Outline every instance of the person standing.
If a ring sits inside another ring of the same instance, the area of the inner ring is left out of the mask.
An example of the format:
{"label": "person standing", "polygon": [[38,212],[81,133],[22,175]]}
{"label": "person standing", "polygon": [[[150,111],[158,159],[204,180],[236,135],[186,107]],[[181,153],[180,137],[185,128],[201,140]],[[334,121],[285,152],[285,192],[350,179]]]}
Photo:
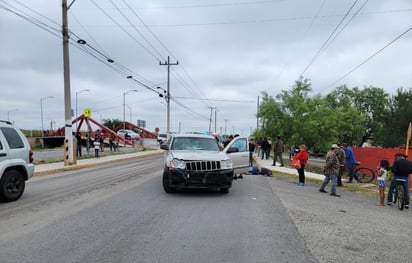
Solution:
{"label": "person standing", "polygon": [[224,149],[233,139],[234,138],[233,135],[230,135],[224,143],[224,145],[223,143]]}
{"label": "person standing", "polygon": [[299,177],[299,182],[297,182],[297,185],[300,186],[304,186],[305,184],[305,176],[304,171],[305,165],[307,162],[309,156],[307,151],[306,149],[306,145],[302,144],[299,147],[299,151],[295,157],[294,158],[298,159],[300,162],[300,168],[297,168],[297,170]]}
{"label": "person standing", "polygon": [[76,135],[77,144],[76,151],[76,156],[81,157],[82,155],[82,148],[81,150],[82,144],[82,140],[80,132],[77,132]]}
{"label": "person standing", "polygon": [[326,163],[324,167],[324,175],[325,177],[320,187],[319,192],[326,193],[328,192],[325,189],[326,185],[331,181],[332,181],[331,192],[331,196],[339,197],[341,196],[336,193],[337,179],[337,175],[339,171],[339,161],[337,155],[339,150],[339,146],[337,144],[333,144],[328,152],[326,156]]}
{"label": "person standing", "polygon": [[382,159],[384,160],[380,160],[380,162],[377,168],[377,178],[379,193],[379,201],[377,204],[377,206],[384,206],[385,193],[385,189],[387,172],[390,169],[388,160]]}
{"label": "person standing", "polygon": [[343,147],[345,152],[346,164],[348,172],[349,178],[348,184],[353,182],[353,178],[355,178],[356,181],[359,182],[359,178],[358,177],[354,172],[354,168],[357,163],[355,156],[352,150],[347,144],[343,144]]}
{"label": "person standing", "polygon": [[273,162],[272,166],[276,166],[276,161],[278,157],[279,157],[281,165],[279,166],[283,167],[284,166],[283,157],[282,157],[284,145],[282,140],[281,140],[280,136],[277,136],[277,139],[274,145],[274,155]]}
{"label": "person standing", "polygon": [[100,151],[103,152],[104,152],[104,138],[105,138],[103,133],[102,132],[99,138],[100,147]]}
{"label": "person standing", "polygon": [[412,162],[407,159],[406,160],[406,156],[400,153],[396,153],[398,154],[395,154],[395,160],[393,164],[391,169],[393,176],[388,193],[387,200],[387,205],[391,205],[392,203],[392,198],[394,189],[396,185],[396,179],[401,179],[405,180],[403,183],[404,188],[405,200],[405,208],[408,209],[410,200],[408,182],[408,175],[412,173]]}
{"label": "person standing", "polygon": [[252,167],[253,165],[253,155],[255,151],[255,141],[252,139],[250,139],[249,142],[249,166]]}
{"label": "person standing", "polygon": [[342,186],[342,178],[345,165],[346,155],[344,149],[342,149],[341,145],[338,145],[339,147],[337,156],[339,161],[339,169],[337,177],[337,186]]}
{"label": "person standing", "polygon": [[262,146],[262,158],[261,158],[262,160],[266,159],[266,161],[269,157],[271,147],[269,142],[267,138],[266,137],[263,139]]}
{"label": "person standing", "polygon": [[96,138],[93,144],[94,146],[95,153],[95,157],[97,158],[99,157],[100,143],[98,139],[99,138]]}

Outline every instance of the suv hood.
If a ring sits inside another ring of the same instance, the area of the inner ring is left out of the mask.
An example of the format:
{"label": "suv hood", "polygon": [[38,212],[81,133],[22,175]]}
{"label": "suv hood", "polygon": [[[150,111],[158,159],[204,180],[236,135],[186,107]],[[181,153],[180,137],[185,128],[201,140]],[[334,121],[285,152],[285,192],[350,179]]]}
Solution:
{"label": "suv hood", "polygon": [[196,151],[191,150],[189,151],[183,150],[181,151],[172,151],[171,153],[171,157],[173,158],[190,161],[200,160],[205,161],[218,161],[230,159],[224,152],[212,151],[206,151],[202,150]]}

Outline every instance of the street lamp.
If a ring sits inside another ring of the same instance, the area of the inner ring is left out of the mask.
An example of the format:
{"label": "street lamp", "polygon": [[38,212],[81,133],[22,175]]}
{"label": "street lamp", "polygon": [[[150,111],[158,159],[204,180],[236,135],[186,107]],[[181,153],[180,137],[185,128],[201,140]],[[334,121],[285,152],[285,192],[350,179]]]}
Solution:
{"label": "street lamp", "polygon": [[[83,93],[81,92],[91,91],[88,89],[82,89],[84,90],[79,90],[81,91],[76,92],[75,105],[75,119],[77,119],[78,115],[78,94]],[[76,133],[77,131],[77,120],[76,122]]]}
{"label": "street lamp", "polygon": [[44,97],[40,99],[41,109],[41,137],[45,136],[44,135],[43,117],[43,100],[49,99],[53,99],[55,97],[51,96],[47,96],[45,97]]}
{"label": "street lamp", "polygon": [[10,113],[16,111],[18,111],[18,109],[14,109],[7,112],[7,120],[10,121]]}
{"label": "street lamp", "polygon": [[124,93],[123,94],[123,129],[125,129],[125,98],[126,94],[130,93],[131,92],[138,92],[138,90],[132,89],[134,90],[130,90]]}

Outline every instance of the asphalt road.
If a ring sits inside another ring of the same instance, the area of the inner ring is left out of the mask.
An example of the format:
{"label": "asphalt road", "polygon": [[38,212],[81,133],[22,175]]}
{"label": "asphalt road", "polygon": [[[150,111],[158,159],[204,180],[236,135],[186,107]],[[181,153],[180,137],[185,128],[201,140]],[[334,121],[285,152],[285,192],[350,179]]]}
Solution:
{"label": "asphalt road", "polygon": [[400,211],[393,207],[376,207],[376,198],[351,193],[339,188],[341,199],[317,192],[318,184],[309,182],[305,187],[298,187],[289,179],[275,176],[271,178],[249,174],[240,180],[236,180],[229,194],[206,191],[186,191],[167,195],[161,187],[162,157],[156,156],[131,161],[38,177],[29,181],[22,199],[12,203],[0,203],[0,262],[209,262],[412,262],[410,251],[410,241],[412,236],[410,210]]}
{"label": "asphalt road", "polygon": [[278,198],[273,195],[272,188],[265,177],[253,176],[236,181],[230,193],[225,195],[214,191],[186,191],[174,194],[167,194],[163,191],[161,182],[162,164],[161,157],[150,157],[116,165],[104,166],[46,176],[36,177],[27,184],[26,193],[15,203],[0,203],[0,232],[1,262],[197,262],[272,262],[276,259],[280,262],[317,262],[305,245],[290,217]]}

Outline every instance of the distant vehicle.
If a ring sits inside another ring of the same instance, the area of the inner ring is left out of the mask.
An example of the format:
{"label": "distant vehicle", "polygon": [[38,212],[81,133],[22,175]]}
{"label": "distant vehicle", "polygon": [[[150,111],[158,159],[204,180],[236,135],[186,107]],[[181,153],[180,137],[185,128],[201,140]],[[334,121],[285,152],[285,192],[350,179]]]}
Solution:
{"label": "distant vehicle", "polygon": [[25,181],[29,180],[34,175],[33,153],[27,139],[23,133],[11,123],[7,121],[0,121],[0,200],[7,202],[18,200],[22,195],[25,189]]}
{"label": "distant vehicle", "polygon": [[158,134],[157,141],[161,144],[165,143],[167,140],[167,136],[168,138],[167,134]]}
{"label": "distant vehicle", "polygon": [[228,193],[231,186],[235,172],[246,173],[249,165],[248,139],[244,137],[240,138],[235,138],[224,150],[220,150],[217,140],[212,135],[190,134],[171,134],[167,144],[161,144],[160,148],[167,151],[164,162],[163,181],[163,187],[166,193],[172,193],[179,189],[192,188],[198,188],[217,189],[222,193]]}
{"label": "distant vehicle", "polygon": [[123,129],[121,129],[117,131],[117,133],[118,135],[126,138],[127,139],[133,139],[138,140],[140,139],[140,135],[131,130]]}

